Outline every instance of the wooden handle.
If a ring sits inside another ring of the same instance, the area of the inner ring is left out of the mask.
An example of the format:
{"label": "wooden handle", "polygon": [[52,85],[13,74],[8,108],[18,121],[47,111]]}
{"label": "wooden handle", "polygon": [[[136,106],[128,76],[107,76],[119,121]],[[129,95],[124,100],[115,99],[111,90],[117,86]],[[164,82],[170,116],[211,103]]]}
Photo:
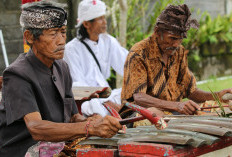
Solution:
{"label": "wooden handle", "polygon": [[[201,110],[208,109],[216,108],[220,108],[220,106],[210,106],[208,107],[201,107]],[[223,105],[225,106],[221,106],[224,107],[229,107],[229,105]]]}
{"label": "wooden handle", "polygon": [[146,119],[142,116],[138,116],[140,117],[135,117],[123,119],[118,122],[122,125],[124,125],[130,123],[132,123],[138,121]]}

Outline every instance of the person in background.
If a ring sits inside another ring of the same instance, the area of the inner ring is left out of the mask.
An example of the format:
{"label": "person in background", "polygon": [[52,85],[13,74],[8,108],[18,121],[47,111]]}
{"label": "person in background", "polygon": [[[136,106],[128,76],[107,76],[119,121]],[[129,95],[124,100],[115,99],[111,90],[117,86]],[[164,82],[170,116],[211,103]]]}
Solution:
{"label": "person in background", "polygon": [[[111,69],[112,68],[119,74],[123,77],[123,68],[128,52],[125,48],[122,47],[116,39],[107,33],[107,22],[105,17],[106,11],[106,7],[105,3],[99,0],[82,0],[78,7],[78,12],[77,37],[72,40],[68,42],[65,48],[64,60],[68,63],[73,81],[73,86],[105,87],[110,87],[106,79],[110,77]],[[103,116],[109,114],[108,112],[102,104],[103,102],[110,101],[116,104],[121,104],[121,89],[116,89],[112,91],[111,96],[107,99],[94,99],[87,101],[82,104],[82,113],[88,116],[97,113]]]}
{"label": "person in background", "polygon": [[[174,114],[182,114],[191,115],[197,112],[201,107],[197,104],[209,100],[214,100],[212,94],[201,90],[196,87],[196,80],[193,74],[188,67],[188,58],[187,60],[188,51],[181,44],[183,39],[187,37],[187,32],[191,27],[198,28],[200,24],[195,20],[191,19],[191,13],[187,5],[183,4],[184,5],[168,5],[165,9],[159,16],[155,25],[153,34],[149,37],[135,44],[131,49],[125,62],[123,86],[122,89],[122,103],[131,102],[147,108],[154,108],[155,112],[156,110],[165,111],[171,112]],[[220,100],[225,93],[232,93],[232,89],[226,89],[215,93],[219,96]],[[126,112],[126,108],[122,106],[121,112]],[[190,99],[186,101],[180,101],[184,98]]]}
{"label": "person in background", "polygon": [[[64,141],[83,137],[94,136],[109,138],[116,134],[122,127],[116,118],[109,116],[103,118],[99,115],[95,115],[86,119],[79,114],[72,92],[72,81],[68,66],[63,60],[64,51],[66,36],[67,15],[61,4],[50,1],[41,1],[39,2],[29,3],[22,6],[22,12],[20,18],[20,23],[23,29],[24,36],[31,48],[29,52],[21,54],[3,73],[2,101],[0,105],[0,157],[7,157],[41,156],[52,156],[59,153],[62,149],[64,145]],[[38,150],[44,147],[44,151]],[[39,155],[40,152],[44,153]]]}

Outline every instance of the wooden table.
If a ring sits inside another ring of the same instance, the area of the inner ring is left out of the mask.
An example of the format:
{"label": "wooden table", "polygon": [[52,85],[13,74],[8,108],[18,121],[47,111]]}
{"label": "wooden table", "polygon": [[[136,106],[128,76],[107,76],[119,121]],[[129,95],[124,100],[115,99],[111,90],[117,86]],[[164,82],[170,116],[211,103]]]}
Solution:
{"label": "wooden table", "polygon": [[72,90],[74,97],[75,100],[85,100],[90,99],[90,96],[96,93],[97,94],[98,94],[100,98],[105,98],[109,96],[111,89],[108,87],[73,87]]}

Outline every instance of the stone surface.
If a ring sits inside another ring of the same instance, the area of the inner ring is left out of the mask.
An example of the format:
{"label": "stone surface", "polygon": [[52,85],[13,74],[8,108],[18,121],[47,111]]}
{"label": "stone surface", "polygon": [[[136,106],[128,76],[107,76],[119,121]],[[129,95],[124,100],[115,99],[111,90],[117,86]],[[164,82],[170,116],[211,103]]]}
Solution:
{"label": "stone surface", "polygon": [[21,0],[2,0],[6,2],[2,2],[5,3],[5,6],[7,10],[19,10],[21,5]]}
{"label": "stone surface", "polygon": [[226,13],[225,6],[225,1],[223,0],[185,0],[185,2],[190,8],[194,8],[195,12],[194,14],[193,12],[193,16],[198,19],[199,19],[199,16],[196,15],[196,11],[199,10],[202,12],[207,11],[209,12],[211,16],[215,17],[219,14],[224,15]]}
{"label": "stone surface", "polygon": [[12,26],[6,27],[2,29],[4,38],[4,40],[17,40],[15,39],[19,40],[22,40],[23,36],[23,33],[22,33],[20,25],[14,25]]}
{"label": "stone surface", "polygon": [[1,13],[0,16],[0,26],[6,26],[19,25],[19,15],[17,13],[3,12],[5,13]]}

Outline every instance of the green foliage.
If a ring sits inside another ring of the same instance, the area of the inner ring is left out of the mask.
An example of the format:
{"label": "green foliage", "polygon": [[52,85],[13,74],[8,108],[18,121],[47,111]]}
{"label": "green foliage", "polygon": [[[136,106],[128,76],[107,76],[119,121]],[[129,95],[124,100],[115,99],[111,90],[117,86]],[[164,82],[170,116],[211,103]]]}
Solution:
{"label": "green foliage", "polygon": [[[127,19],[127,49],[129,49],[136,43],[146,38],[152,34],[153,33],[153,29],[157,18],[165,7],[169,4],[183,4],[185,0],[159,0],[154,2],[151,0],[127,0],[128,6]],[[109,17],[108,21],[111,21],[108,32],[113,35],[113,36],[118,37],[119,33],[118,27],[114,28],[113,29],[112,21],[112,17],[113,16]],[[115,11],[117,22],[118,24],[119,22],[119,10],[117,7],[117,11]],[[113,1],[112,0],[107,2],[107,3],[111,8],[113,4]]]}
{"label": "green foliage", "polygon": [[184,39],[183,43],[186,48],[190,50],[190,53],[195,54],[197,50],[198,52],[200,47],[207,44],[212,45],[218,44],[221,43],[231,43],[232,41],[232,14],[228,15],[222,15],[224,16],[219,15],[215,18],[213,20],[208,12],[207,12],[202,13],[199,23],[200,25],[198,31],[194,29],[190,29],[188,32],[188,38]]}
{"label": "green foliage", "polygon": [[232,78],[230,78],[223,80],[217,80],[214,75],[214,77],[213,77],[213,75],[210,80],[208,82],[201,84],[197,85],[197,89],[198,88],[202,90],[211,92],[210,91],[209,88],[213,91],[218,91],[229,88],[230,87],[232,87]]}
{"label": "green foliage", "polygon": [[188,58],[191,70],[197,73],[199,68],[198,64],[202,57],[206,56],[219,55],[224,54],[230,52],[232,52],[231,44],[232,40],[232,14],[228,15],[222,15],[224,16],[219,15],[215,18],[213,19],[208,12],[203,12],[200,16],[200,11],[198,11],[197,15],[201,17],[199,21],[200,26],[198,30],[192,29],[191,28],[188,32],[188,38],[187,38],[183,40],[183,44],[185,48],[189,50],[189,54]]}
{"label": "green foliage", "polygon": [[110,85],[111,89],[115,89],[116,87],[116,73],[111,67],[111,74],[109,78],[107,80],[108,84]]}
{"label": "green foliage", "polygon": [[216,101],[220,108],[221,112],[220,113],[215,110],[219,117],[227,117],[228,118],[232,116],[231,113],[226,114],[228,113],[226,113],[224,108],[220,100],[220,99],[217,94],[216,94],[209,88],[210,91],[215,101]]}

